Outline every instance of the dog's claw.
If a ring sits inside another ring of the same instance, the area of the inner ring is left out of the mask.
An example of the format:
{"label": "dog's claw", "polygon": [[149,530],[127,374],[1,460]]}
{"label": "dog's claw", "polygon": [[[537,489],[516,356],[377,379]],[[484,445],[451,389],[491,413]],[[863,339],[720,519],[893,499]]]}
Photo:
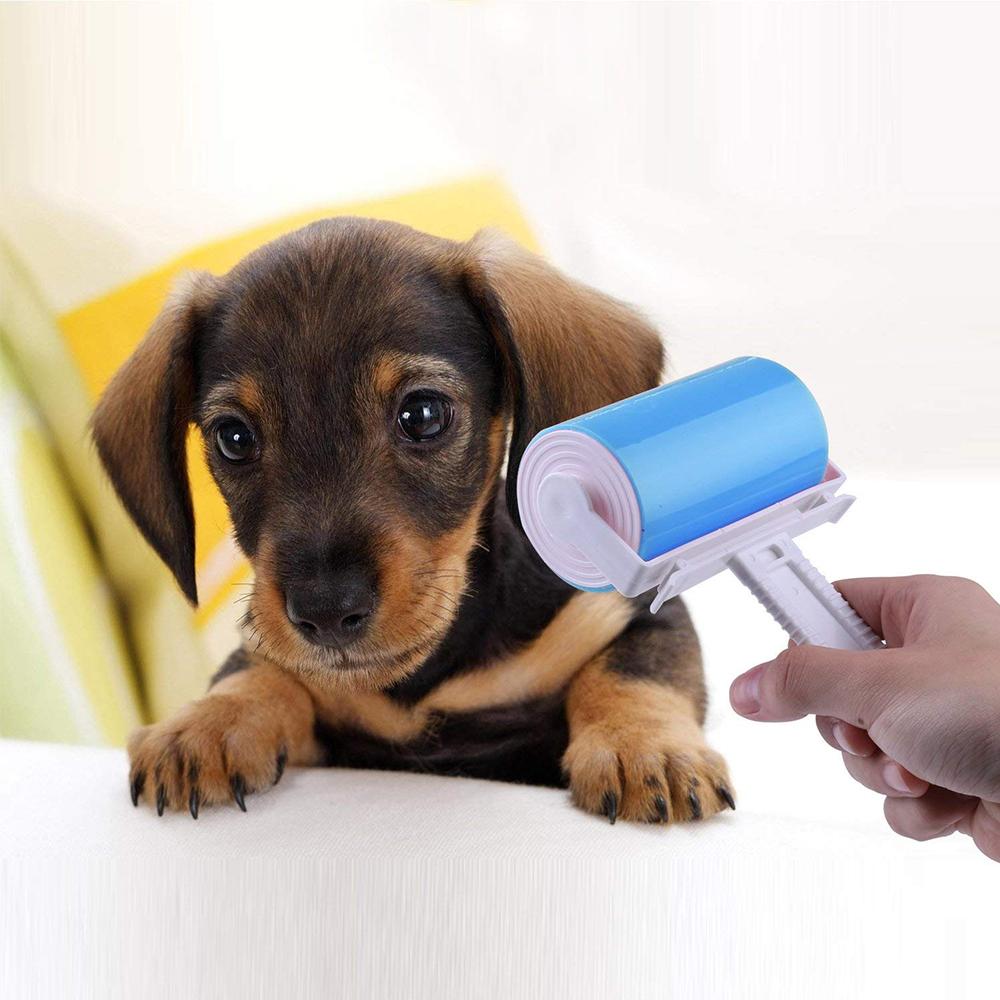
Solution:
{"label": "dog's claw", "polygon": [[688,801],[693,819],[698,820],[702,819],[702,808],[700,800],[693,787],[692,787],[688,795]]}
{"label": "dog's claw", "polygon": [[274,784],[277,784],[281,779],[285,769],[288,757],[286,748],[282,747],[277,755],[276,764],[276,776],[274,780]]}
{"label": "dog's claw", "polygon": [[602,808],[603,812],[609,819],[611,825],[615,825],[618,807],[618,797],[616,793],[612,791],[607,791],[604,795],[602,801]]}
{"label": "dog's claw", "polygon": [[657,814],[661,823],[665,823],[669,822],[669,814],[667,804],[665,799],[661,794],[654,797],[654,804],[656,808]]}
{"label": "dog's claw", "polygon": [[162,817],[165,809],[167,795],[165,786],[161,784],[157,787],[156,807],[158,816]]}
{"label": "dog's claw", "polygon": [[717,791],[720,797],[731,810],[735,810],[736,807],[734,798],[730,790],[725,786],[718,786]]}
{"label": "dog's claw", "polygon": [[137,771],[132,780],[130,786],[130,794],[132,803],[134,807],[138,807],[139,798],[143,790],[145,779],[145,774],[141,771]]}
{"label": "dog's claw", "polygon": [[244,799],[244,795],[246,788],[245,782],[242,776],[237,774],[233,776],[230,783],[233,796],[235,801],[238,806],[244,813],[247,811]]}
{"label": "dog's claw", "polygon": [[200,801],[199,793],[197,787],[192,787],[189,798],[189,810],[193,819],[197,820],[198,816]]}

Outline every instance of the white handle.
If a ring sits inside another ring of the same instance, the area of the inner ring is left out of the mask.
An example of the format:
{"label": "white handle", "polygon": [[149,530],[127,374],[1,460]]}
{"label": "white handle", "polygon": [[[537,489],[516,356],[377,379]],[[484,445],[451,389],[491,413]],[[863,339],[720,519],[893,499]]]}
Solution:
{"label": "white handle", "polygon": [[796,644],[814,644],[832,648],[865,650],[883,647],[882,641],[829,582],[815,569],[788,535],[782,534],[764,544],[741,551],[730,559],[729,566]]}

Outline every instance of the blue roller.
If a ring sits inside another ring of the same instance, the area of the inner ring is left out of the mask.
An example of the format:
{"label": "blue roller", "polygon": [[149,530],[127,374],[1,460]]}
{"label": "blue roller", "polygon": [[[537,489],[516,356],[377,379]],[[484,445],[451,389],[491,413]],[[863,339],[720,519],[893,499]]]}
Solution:
{"label": "blue roller", "polygon": [[741,357],[543,430],[536,439],[561,429],[585,434],[611,452],[627,475],[639,505],[641,526],[638,554],[648,560],[821,482],[828,463],[828,435],[820,407],[805,384],[784,366],[760,357]]}

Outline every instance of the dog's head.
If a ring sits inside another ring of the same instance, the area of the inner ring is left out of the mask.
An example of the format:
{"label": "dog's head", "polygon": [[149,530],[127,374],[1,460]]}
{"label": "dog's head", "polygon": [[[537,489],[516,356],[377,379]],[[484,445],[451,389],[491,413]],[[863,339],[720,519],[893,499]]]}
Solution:
{"label": "dog's head", "polygon": [[507,500],[516,521],[515,481],[521,453],[538,429],[656,385],[662,366],[662,347],[656,333],[627,307],[571,280],[498,234],[484,233],[465,244],[434,238],[399,225],[340,217],[312,225],[259,249],[222,278],[196,274],[177,290],[137,350],[110,383],[94,415],[93,432],[101,458],[126,508],[192,602],[196,602],[194,526],[184,447],[189,423],[200,427],[210,469],[229,506],[237,541],[253,564],[257,578],[247,622],[267,656],[290,668],[315,674],[346,674],[367,685],[384,686],[408,674],[443,640],[462,598],[469,558],[491,509],[509,436]]}

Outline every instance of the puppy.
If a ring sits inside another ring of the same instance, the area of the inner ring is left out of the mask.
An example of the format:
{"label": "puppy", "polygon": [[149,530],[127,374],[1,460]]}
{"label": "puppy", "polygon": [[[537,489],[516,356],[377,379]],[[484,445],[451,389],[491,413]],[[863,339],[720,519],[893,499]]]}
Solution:
{"label": "puppy", "polygon": [[188,425],[198,424],[212,474],[229,506],[236,539],[256,570],[242,644],[215,675],[208,694],[165,721],[138,730],[129,741],[131,799],[177,810],[235,801],[278,782],[286,764],[402,769],[567,787],[579,808],[608,817],[655,822],[698,820],[734,805],[725,764],[703,739],[705,694],[698,642],[684,605],[675,598],[653,617],[646,600],[575,591],[545,568],[519,529],[515,486],[521,454],[537,430],[659,384],[664,356],[658,334],[628,307],[564,276],[497,233],[481,233],[465,244],[436,238],[397,224],[347,217],[318,222],[260,248],[223,277],[196,273],[174,294],[136,351],[111,382],[93,417],[93,434],[101,459],[124,505],[192,603],[196,603],[194,521],[184,453]]}

